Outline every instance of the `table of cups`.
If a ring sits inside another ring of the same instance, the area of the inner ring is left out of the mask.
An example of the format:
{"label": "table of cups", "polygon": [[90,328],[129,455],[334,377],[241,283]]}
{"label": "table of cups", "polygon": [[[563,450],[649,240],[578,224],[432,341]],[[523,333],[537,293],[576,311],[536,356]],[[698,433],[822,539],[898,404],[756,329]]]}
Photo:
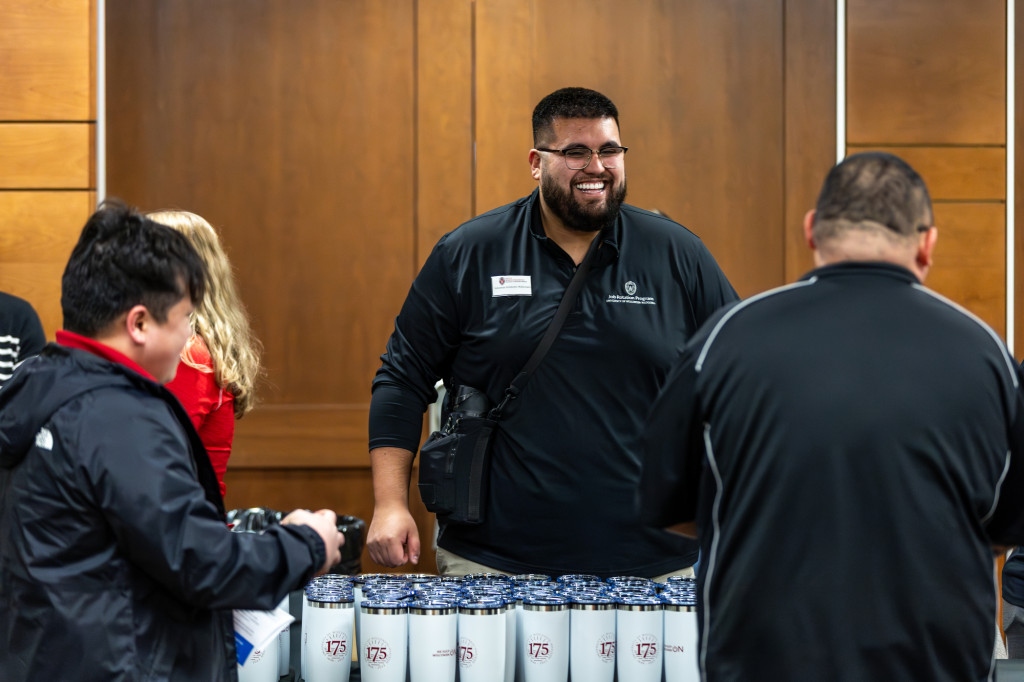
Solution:
{"label": "table of cups", "polygon": [[366,574],[355,576],[324,576],[313,580],[305,587],[302,616],[300,678],[306,682],[496,682],[694,682],[699,680],[697,657],[696,591],[694,579],[674,577],[661,584],[649,579],[625,576],[604,580],[592,575],[573,574],[564,576],[479,574],[457,577],[418,574]]}

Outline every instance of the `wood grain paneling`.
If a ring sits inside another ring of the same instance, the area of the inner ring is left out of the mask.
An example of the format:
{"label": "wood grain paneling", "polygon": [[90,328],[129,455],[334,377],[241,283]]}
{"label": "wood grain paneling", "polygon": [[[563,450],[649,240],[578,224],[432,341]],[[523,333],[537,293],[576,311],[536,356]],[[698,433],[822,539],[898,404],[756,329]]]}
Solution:
{"label": "wood grain paneling", "polygon": [[251,467],[279,467],[285,452],[289,465],[303,468],[368,467],[367,442],[368,405],[364,404],[356,405],[310,405],[301,404],[285,406],[270,405],[254,411],[238,424],[232,465]]}
{"label": "wood grain paneling", "polygon": [[789,282],[797,279],[813,267],[813,255],[803,238],[802,223],[805,213],[815,205],[824,177],[835,161],[836,97],[835,71],[836,53],[836,3],[813,0],[786,0],[785,9],[785,213],[783,224],[785,255],[785,280]]}
{"label": "wood grain paneling", "polygon": [[[783,3],[746,0],[617,3],[610,0],[571,0],[555,3],[536,0],[529,2],[486,1],[477,3],[477,210],[484,211],[522,196],[533,188],[526,157],[531,144],[530,117],[534,105],[553,89],[573,85],[592,87],[609,96],[619,108],[622,142],[631,148],[627,161],[630,204],[661,210],[690,228],[705,241],[741,294],[748,294],[783,282],[782,196],[783,64]],[[584,50],[571,48],[575,35],[583,36]]]}
{"label": "wood grain paneling", "polygon": [[[1014,320],[1014,351],[1018,360],[1024,357],[1024,304],[1024,265],[1024,49],[1015,49],[1015,107],[1014,170],[1014,191],[1017,201],[1008,209],[1014,213],[1014,284],[1013,288],[1015,305]],[[1024,12],[1015,12],[1015,36],[1024,36]]]}
{"label": "wood grain paneling", "polygon": [[94,94],[94,2],[87,0],[0,0],[0,121],[22,120],[33,121],[82,121],[95,119]]}
{"label": "wood grain paneling", "polygon": [[181,207],[203,214],[221,231],[257,332],[264,343],[269,382],[263,396],[266,405],[368,402],[370,383],[394,317],[408,289],[415,263],[413,186],[415,182],[413,0],[281,3],[271,0],[236,3],[125,1],[109,1],[108,190],[146,208]]}
{"label": "wood grain paneling", "polygon": [[95,193],[88,191],[6,191],[0,193],[0,290],[28,300],[37,311],[48,337],[52,339],[62,320],[60,309],[60,279],[68,257],[88,216],[95,206]]}
{"label": "wood grain paneling", "polygon": [[473,206],[473,54],[473,3],[469,0],[438,0],[417,5],[416,46],[416,90],[417,94],[416,173],[417,268],[421,265],[438,239],[475,214]]}
{"label": "wood grain paneling", "polygon": [[1003,144],[1005,140],[1005,30],[1006,0],[899,0],[847,0],[847,138],[850,145],[907,144]]}
{"label": "wood grain paneling", "polygon": [[2,123],[0,127],[0,188],[41,188],[88,189],[94,187],[94,125],[90,123]]}
{"label": "wood grain paneling", "polygon": [[939,230],[939,236],[934,255],[935,262],[926,282],[928,286],[969,309],[990,325],[1000,334],[1005,334],[1006,284],[1005,256],[1006,252],[1004,204],[1000,203],[953,203],[935,202],[934,207],[936,224]]}
{"label": "wood grain paneling", "polygon": [[1006,153],[1004,147],[866,147],[850,146],[847,152],[851,154],[871,149],[895,154],[909,163],[925,180],[933,200],[1001,201],[1005,199],[1006,167]]}

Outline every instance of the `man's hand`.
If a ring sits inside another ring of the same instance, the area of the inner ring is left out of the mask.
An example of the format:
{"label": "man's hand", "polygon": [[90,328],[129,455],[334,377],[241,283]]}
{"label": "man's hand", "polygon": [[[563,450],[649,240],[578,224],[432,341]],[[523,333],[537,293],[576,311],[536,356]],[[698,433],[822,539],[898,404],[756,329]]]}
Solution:
{"label": "man's hand", "polygon": [[420,555],[420,541],[416,524],[407,506],[397,504],[384,507],[376,506],[367,536],[367,545],[371,558],[379,564],[390,567],[396,567],[406,563],[417,563]]}
{"label": "man's hand", "polygon": [[284,525],[307,525],[317,532],[323,541],[326,549],[326,560],[324,565],[320,567],[316,574],[318,576],[327,573],[330,568],[339,563],[341,558],[340,548],[344,543],[345,539],[343,534],[337,530],[337,518],[334,510],[322,509],[315,512],[304,510],[295,510],[290,513],[280,522]]}

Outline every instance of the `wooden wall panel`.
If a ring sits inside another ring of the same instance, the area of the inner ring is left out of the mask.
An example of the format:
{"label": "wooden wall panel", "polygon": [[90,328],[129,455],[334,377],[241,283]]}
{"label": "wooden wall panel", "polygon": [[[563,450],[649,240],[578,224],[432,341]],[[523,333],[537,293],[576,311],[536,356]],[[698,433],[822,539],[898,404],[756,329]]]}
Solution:
{"label": "wooden wall panel", "polygon": [[0,0],[0,121],[50,121],[89,120],[95,118],[94,84],[94,3],[87,0]]}
{"label": "wooden wall panel", "polygon": [[[1014,322],[1014,333],[1015,341],[1013,349],[1018,360],[1024,358],[1024,290],[1024,49],[1016,48],[1015,53],[1015,66],[1014,70],[1015,82],[1015,119],[1013,123],[1016,132],[1014,151],[1014,192],[1017,198],[1013,206],[1007,208],[1014,217],[1015,234],[1014,243],[1014,285],[1013,289],[1015,305]],[[1015,12],[1015,36],[1024,36],[1024,12]]]}
{"label": "wooden wall panel", "polygon": [[21,189],[30,188],[88,188],[94,186],[94,155],[95,126],[90,123],[0,123],[0,187]]}
{"label": "wooden wall panel", "polygon": [[53,338],[55,331],[61,327],[62,319],[60,304],[60,280],[65,264],[85,222],[95,205],[95,193],[90,191],[0,191],[0,291],[13,293],[32,302],[40,318],[48,338]]}
{"label": "wooden wall panel", "polygon": [[1006,329],[1005,307],[1006,273],[1005,209],[1003,203],[958,203],[936,202],[934,206],[936,224],[940,230],[934,257],[936,261],[926,282],[929,287],[963,305],[981,318],[1002,335]]}
{"label": "wooden wall panel", "polygon": [[[783,68],[783,3],[746,0],[619,3],[608,0],[571,0],[556,3],[485,0],[477,3],[477,211],[507,203],[533,189],[527,160],[532,141],[529,118],[536,101],[557,88],[578,84],[605,92],[619,107],[622,141],[628,147],[629,204],[661,210],[689,227],[705,241],[741,294],[748,294],[783,282],[782,192]],[[567,35],[581,34],[588,49],[581,55],[567,49]]]}
{"label": "wooden wall panel", "polygon": [[1006,0],[898,0],[847,0],[848,143],[852,145],[904,144],[1003,144],[1005,140],[1005,44]]}
{"label": "wooden wall panel", "polygon": [[802,223],[805,213],[814,207],[825,175],[835,162],[836,98],[835,66],[836,60],[836,3],[813,0],[786,0],[785,5],[785,160],[784,269],[786,282],[794,281],[813,268],[812,252],[803,238]]}
{"label": "wooden wall panel", "polygon": [[895,154],[909,163],[925,180],[933,200],[993,201],[1004,201],[1006,190],[1006,147],[917,147],[895,146],[863,147],[851,146],[847,149],[850,154],[871,149]]}
{"label": "wooden wall panel", "polygon": [[416,269],[421,265],[439,238],[476,214],[473,203],[473,113],[473,25],[474,3],[470,0],[438,0],[428,3],[419,3],[417,7],[416,46],[416,105],[417,109],[416,136],[416,200],[417,245]]}

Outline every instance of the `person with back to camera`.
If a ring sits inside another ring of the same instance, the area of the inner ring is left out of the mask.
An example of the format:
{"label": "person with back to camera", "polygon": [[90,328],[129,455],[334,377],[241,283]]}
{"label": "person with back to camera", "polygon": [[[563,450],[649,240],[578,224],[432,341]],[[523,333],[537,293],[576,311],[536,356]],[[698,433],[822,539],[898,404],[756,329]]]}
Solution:
{"label": "person with back to camera", "polygon": [[208,453],[216,474],[222,495],[226,492],[224,478],[231,451],[236,419],[241,419],[255,405],[255,383],[260,374],[259,345],[251,330],[244,306],[239,296],[229,260],[213,227],[202,217],[186,211],[160,211],[146,214],[151,220],[169,226],[187,237],[206,265],[208,278],[205,293],[192,315],[192,333],[183,351],[176,376],[166,387],[182,402]]}
{"label": "person with back to camera", "polygon": [[31,304],[22,299],[0,291],[0,386],[10,379],[15,367],[26,359],[38,353],[46,343],[46,337],[38,316]]}
{"label": "person with back to camera", "polygon": [[626,204],[625,155],[615,105],[601,93],[582,88],[563,88],[541,99],[533,113],[533,147],[528,154],[530,173],[539,186],[531,195],[475,218],[440,239],[415,280],[395,324],[373,386],[369,424],[375,503],[367,545],[373,560],[388,567],[419,560],[420,538],[407,501],[410,473],[426,405],[436,399],[435,381],[442,377],[451,397],[460,385],[482,391],[491,405],[498,404],[545,334],[578,267],[585,273],[581,290],[555,340],[518,397],[508,403],[494,432],[487,499],[481,524],[456,524],[439,517],[438,570],[450,574],[484,572],[661,576],[690,570],[697,557],[696,543],[658,529],[644,528],[631,504],[640,469],[639,437],[651,402],[680,346],[714,310],[738,297],[702,241],[678,223]]}
{"label": "person with back to camera", "polygon": [[938,236],[925,182],[906,162],[888,153],[869,152],[851,155],[828,172],[814,211],[807,212],[803,228],[817,267],[798,282],[750,298],[712,317],[688,343],[652,410],[645,438],[647,455],[637,505],[656,528],[695,522],[703,553],[698,575],[699,655],[703,678],[711,682],[786,681],[979,682],[992,679],[996,596],[993,550],[1024,541],[1024,404],[1020,369],[995,331],[971,313],[924,287]]}
{"label": "person with back to camera", "polygon": [[210,461],[184,409],[163,385],[174,377],[182,349],[191,334],[189,316],[204,294],[206,276],[202,260],[184,236],[122,205],[107,202],[87,221],[61,279],[64,328],[39,356],[19,368],[0,394],[0,681],[67,680],[129,682],[144,680],[194,682],[238,679],[231,609],[273,609],[286,594],[339,561],[342,541],[333,511],[296,511],[261,535],[233,533],[226,526],[222,499]]}

